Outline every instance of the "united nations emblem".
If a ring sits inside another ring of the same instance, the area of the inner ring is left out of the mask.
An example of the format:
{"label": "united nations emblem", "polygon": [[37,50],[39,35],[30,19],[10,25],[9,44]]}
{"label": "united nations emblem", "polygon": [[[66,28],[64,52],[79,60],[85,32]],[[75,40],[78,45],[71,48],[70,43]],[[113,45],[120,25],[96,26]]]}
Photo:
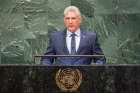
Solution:
{"label": "united nations emblem", "polygon": [[67,69],[59,69],[57,73],[56,74],[56,78],[55,76],[57,86],[63,91],[67,92],[67,91],[71,92],[76,91],[79,87],[82,81],[82,73],[77,69],[65,68]]}

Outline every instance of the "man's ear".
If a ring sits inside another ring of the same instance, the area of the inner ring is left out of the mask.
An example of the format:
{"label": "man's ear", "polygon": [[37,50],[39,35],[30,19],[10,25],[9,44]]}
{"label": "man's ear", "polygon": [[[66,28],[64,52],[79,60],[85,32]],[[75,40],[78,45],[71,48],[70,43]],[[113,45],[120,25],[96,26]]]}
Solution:
{"label": "man's ear", "polygon": [[80,25],[82,23],[83,17],[82,16],[78,17],[80,18]]}

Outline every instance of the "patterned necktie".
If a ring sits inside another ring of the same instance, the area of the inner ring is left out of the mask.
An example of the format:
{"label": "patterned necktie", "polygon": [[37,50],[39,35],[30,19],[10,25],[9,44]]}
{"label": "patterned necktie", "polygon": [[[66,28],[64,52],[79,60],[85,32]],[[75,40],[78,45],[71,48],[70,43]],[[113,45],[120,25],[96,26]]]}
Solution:
{"label": "patterned necktie", "polygon": [[72,37],[71,40],[71,53],[72,55],[76,54],[76,45],[75,38],[76,34],[74,33],[72,33],[71,36]]}

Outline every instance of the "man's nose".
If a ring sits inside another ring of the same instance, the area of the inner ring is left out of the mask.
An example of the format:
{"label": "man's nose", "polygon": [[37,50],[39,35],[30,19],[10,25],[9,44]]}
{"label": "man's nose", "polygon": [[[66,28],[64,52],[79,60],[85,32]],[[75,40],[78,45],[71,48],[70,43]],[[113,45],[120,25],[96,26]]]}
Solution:
{"label": "man's nose", "polygon": [[70,23],[72,23],[72,19],[70,17],[69,22]]}

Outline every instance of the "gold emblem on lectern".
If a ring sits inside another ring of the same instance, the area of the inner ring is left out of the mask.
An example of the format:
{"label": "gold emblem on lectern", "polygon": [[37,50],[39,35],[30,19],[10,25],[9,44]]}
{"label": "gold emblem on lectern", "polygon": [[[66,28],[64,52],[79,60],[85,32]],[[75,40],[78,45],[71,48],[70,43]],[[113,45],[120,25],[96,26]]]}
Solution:
{"label": "gold emblem on lectern", "polygon": [[76,91],[78,89],[82,81],[82,73],[77,69],[65,68],[67,69],[59,69],[57,73],[56,74],[56,83],[59,88],[63,91],[71,91],[69,92]]}

